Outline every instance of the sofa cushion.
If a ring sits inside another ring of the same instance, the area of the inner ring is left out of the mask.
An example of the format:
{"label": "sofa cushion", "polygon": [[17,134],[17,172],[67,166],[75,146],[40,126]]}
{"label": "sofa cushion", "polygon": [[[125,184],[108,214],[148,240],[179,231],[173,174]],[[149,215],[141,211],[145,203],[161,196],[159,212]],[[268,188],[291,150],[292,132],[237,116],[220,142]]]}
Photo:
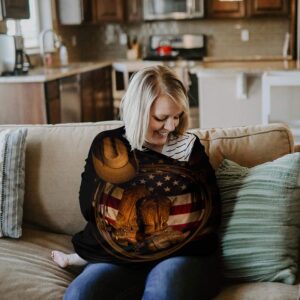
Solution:
{"label": "sofa cushion", "polygon": [[279,283],[263,282],[265,283],[249,283],[233,285],[222,290],[222,291],[218,296],[213,299],[215,300],[294,300],[299,299],[299,286],[295,285],[290,285]]}
{"label": "sofa cushion", "polygon": [[24,127],[23,129],[9,129],[0,131],[0,237],[7,236],[5,237],[19,238],[22,234],[23,205],[25,184],[25,142],[27,131]]}
{"label": "sofa cushion", "polygon": [[274,123],[274,124],[227,128],[218,128],[207,130],[195,130],[194,132],[200,137],[201,141],[205,147],[210,159],[210,162],[215,170],[225,158],[236,162],[243,166],[250,167],[269,161],[270,161],[289,153],[294,152],[294,140],[290,129],[285,124]]}
{"label": "sofa cushion", "polygon": [[282,157],[276,160],[250,168],[242,167],[232,161],[224,160],[220,167],[216,172],[217,180],[220,191],[222,206],[222,216],[221,237],[222,257],[224,265],[224,274],[226,278],[241,281],[273,281],[291,284],[295,282],[298,266],[298,246],[300,234],[300,153],[294,153]]}
{"label": "sofa cushion", "polygon": [[78,273],[79,269],[61,269],[51,260],[51,249],[57,249],[68,252],[72,251],[72,246],[70,240],[70,236],[50,233],[36,229],[24,227],[22,238],[16,240],[5,238],[1,239],[0,244],[0,264],[1,274],[0,281],[1,299],[16,299],[45,300],[62,299],[66,288]]}

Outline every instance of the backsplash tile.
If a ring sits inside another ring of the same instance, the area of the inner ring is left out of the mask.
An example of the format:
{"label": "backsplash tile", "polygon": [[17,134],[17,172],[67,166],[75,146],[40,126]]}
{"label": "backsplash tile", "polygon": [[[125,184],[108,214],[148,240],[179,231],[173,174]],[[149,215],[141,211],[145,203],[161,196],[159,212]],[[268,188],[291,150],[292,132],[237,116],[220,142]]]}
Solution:
{"label": "backsplash tile", "polygon": [[[266,18],[258,19],[244,19],[232,20],[234,19],[210,20],[174,21],[146,22],[139,24],[122,25],[118,24],[100,25],[66,26],[59,26],[58,30],[68,48],[71,61],[78,60],[87,61],[91,60],[122,59],[126,59],[126,45],[120,45],[119,40],[119,36],[121,32],[126,32],[131,38],[135,36],[142,45],[147,45],[150,36],[154,34],[170,34],[168,33],[181,34],[188,33],[195,34],[199,33],[207,35],[207,55],[211,56],[227,58],[237,56],[251,56],[255,55],[268,56],[277,56],[282,55],[282,50],[285,33],[289,31],[289,20],[284,18]],[[248,42],[243,42],[240,37],[242,29],[248,29],[250,38]],[[77,40],[77,44],[74,48],[71,43],[71,37],[75,35]]]}

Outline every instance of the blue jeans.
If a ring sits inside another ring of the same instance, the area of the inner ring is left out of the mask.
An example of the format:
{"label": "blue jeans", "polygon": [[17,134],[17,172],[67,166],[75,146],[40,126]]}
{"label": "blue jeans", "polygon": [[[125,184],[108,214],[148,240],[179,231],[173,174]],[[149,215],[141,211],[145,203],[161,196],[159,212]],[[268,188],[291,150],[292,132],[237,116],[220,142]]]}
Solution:
{"label": "blue jeans", "polygon": [[65,293],[64,300],[90,300],[94,299],[103,300],[166,300],[175,300],[212,299],[217,293],[219,289],[219,279],[217,259],[213,256],[207,257],[174,257],[166,259],[150,267],[134,268],[128,266],[109,263],[91,263],[87,265],[83,271],[69,286]]}

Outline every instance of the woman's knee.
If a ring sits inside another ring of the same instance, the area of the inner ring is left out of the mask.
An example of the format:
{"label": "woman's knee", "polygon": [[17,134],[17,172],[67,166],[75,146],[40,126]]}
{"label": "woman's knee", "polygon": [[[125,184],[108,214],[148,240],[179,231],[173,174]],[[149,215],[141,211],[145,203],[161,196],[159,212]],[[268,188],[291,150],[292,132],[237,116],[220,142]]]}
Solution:
{"label": "woman's knee", "polygon": [[215,262],[215,258],[207,257],[175,257],[164,260],[155,266],[148,275],[145,288],[143,300],[160,299],[199,299],[201,294],[201,299],[210,299],[210,295],[214,295],[217,290],[218,280],[217,281],[218,273],[217,263]]}

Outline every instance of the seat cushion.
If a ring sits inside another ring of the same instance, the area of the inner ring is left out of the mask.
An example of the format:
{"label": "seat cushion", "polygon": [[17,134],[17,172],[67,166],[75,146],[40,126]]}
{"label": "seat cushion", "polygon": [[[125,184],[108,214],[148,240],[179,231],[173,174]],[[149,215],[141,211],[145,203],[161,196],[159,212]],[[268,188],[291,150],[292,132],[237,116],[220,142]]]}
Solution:
{"label": "seat cushion", "polygon": [[24,226],[23,231],[23,235],[20,239],[0,238],[0,281],[1,299],[16,299],[45,300],[62,299],[65,289],[78,273],[79,269],[62,269],[53,262],[50,255],[52,249],[58,249],[70,253],[72,251],[71,237],[66,235],[50,233],[37,229]]}
{"label": "seat cushion", "polygon": [[[21,300],[25,299],[36,300],[45,300],[62,299],[66,288],[81,270],[80,268],[62,269],[55,265],[50,256],[51,250],[56,249],[69,253],[73,251],[71,243],[71,236],[46,232],[36,228],[30,227],[25,225],[23,229],[23,235],[19,240],[7,238],[0,239],[0,286],[1,294],[0,299],[8,299]],[[214,300],[274,300],[278,299],[291,300],[298,299],[298,286],[275,283],[251,283],[226,287]]]}
{"label": "seat cushion", "polygon": [[300,294],[299,293],[299,285],[290,285],[279,283],[263,282],[265,283],[249,283],[245,284],[233,285],[223,289],[222,292],[213,300],[294,300],[299,299]]}

